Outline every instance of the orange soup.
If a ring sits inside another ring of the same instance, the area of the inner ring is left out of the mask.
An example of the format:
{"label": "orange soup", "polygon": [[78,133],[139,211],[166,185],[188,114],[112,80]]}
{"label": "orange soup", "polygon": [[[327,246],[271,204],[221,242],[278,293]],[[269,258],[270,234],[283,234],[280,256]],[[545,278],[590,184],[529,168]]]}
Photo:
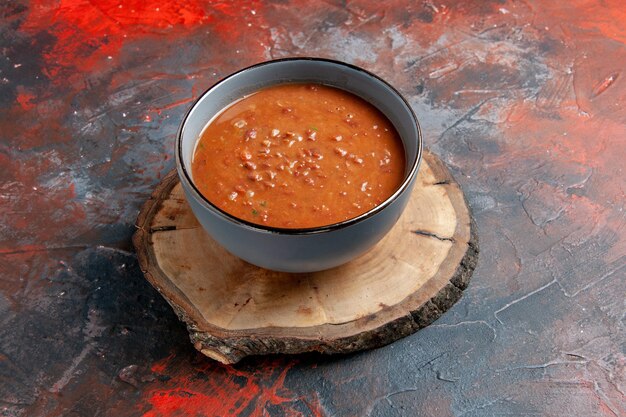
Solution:
{"label": "orange soup", "polygon": [[262,225],[284,228],[309,228],[332,224],[356,217],[379,205],[397,190],[404,178],[405,156],[401,139],[388,119],[373,106],[357,96],[337,88],[316,84],[284,84],[266,88],[245,97],[227,107],[205,127],[196,146],[192,164],[193,180],[200,192],[217,207],[238,218]]}

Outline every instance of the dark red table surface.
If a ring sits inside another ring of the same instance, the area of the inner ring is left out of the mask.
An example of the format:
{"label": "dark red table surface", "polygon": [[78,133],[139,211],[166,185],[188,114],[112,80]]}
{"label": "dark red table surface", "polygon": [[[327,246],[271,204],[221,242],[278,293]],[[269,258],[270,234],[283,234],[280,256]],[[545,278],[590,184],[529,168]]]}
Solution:
{"label": "dark red table surface", "polygon": [[[466,416],[626,416],[625,302],[626,26],[626,3],[620,0],[588,1],[327,1],[153,2],[113,0],[3,2],[0,8],[0,416]],[[201,92],[229,73],[259,61],[290,56],[322,56],[351,62],[381,75],[405,94],[421,121],[426,145],[446,162],[465,192],[478,224],[481,253],[478,266],[463,299],[428,328],[386,347],[352,355],[251,358],[233,367],[219,365],[193,350],[184,327],[158,293],[144,280],[130,242],[138,210],[160,178],[173,167],[174,135],[185,111]]]}

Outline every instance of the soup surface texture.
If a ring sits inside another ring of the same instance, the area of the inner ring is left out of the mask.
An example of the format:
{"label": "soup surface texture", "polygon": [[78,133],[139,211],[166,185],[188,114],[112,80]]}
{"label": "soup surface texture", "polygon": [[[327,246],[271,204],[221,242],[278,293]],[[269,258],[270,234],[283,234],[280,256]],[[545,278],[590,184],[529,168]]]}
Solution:
{"label": "soup surface texture", "polygon": [[235,217],[261,225],[283,228],[309,228],[333,224],[353,218],[379,205],[397,190],[404,178],[405,160],[403,145],[393,126],[383,114],[370,104],[355,95],[333,87],[315,84],[285,84],[266,88],[245,97],[227,107],[205,127],[197,144],[192,163],[193,181],[201,193],[216,206]]}

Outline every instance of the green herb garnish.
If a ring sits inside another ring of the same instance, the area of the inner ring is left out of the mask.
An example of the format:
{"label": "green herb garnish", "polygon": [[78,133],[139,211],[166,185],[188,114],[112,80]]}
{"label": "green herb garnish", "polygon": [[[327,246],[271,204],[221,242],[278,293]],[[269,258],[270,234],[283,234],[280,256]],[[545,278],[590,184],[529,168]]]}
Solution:
{"label": "green herb garnish", "polygon": [[310,126],[310,129],[315,131],[319,131],[318,130],[316,127],[312,126]]}
{"label": "green herb garnish", "polygon": [[252,209],[252,215],[256,216],[258,215],[258,211],[256,209]]}

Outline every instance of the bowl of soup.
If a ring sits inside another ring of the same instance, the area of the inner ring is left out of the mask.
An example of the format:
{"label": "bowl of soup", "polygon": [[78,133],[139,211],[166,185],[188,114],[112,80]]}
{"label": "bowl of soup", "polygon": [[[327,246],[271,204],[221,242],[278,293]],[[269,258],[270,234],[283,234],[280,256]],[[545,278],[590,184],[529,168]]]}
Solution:
{"label": "bowl of soup", "polygon": [[241,70],[223,79],[201,95],[184,117],[176,139],[176,160],[178,173],[188,202],[198,221],[211,237],[232,254],[250,263],[267,269],[288,272],[312,272],[336,267],[361,255],[374,246],[395,224],[407,204],[421,160],[422,140],[418,121],[410,106],[400,93],[381,78],[361,68],[338,61],[315,58],[293,58],[264,62]]}

